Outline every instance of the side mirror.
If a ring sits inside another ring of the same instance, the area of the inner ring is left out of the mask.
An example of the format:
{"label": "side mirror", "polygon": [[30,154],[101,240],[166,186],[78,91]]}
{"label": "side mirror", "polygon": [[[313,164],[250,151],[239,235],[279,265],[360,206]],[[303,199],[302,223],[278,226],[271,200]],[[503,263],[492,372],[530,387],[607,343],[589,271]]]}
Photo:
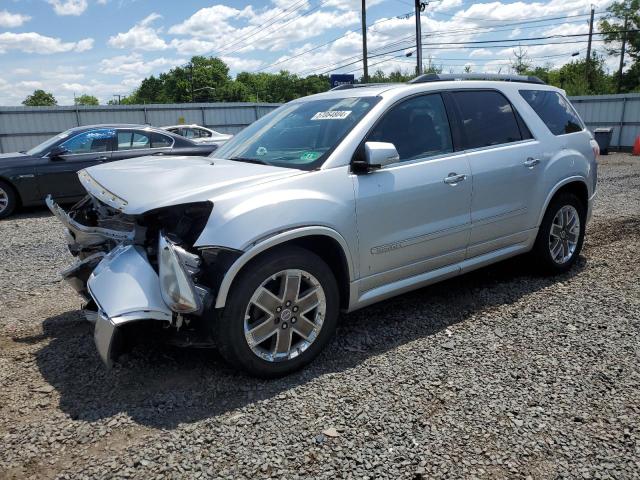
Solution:
{"label": "side mirror", "polygon": [[362,165],[366,171],[376,170],[388,165],[396,163],[400,161],[400,156],[394,144],[386,142],[365,142],[364,149],[365,165]]}
{"label": "side mirror", "polygon": [[399,162],[400,158],[398,151],[393,143],[385,142],[377,142],[371,141],[364,144],[364,153],[359,155],[360,159],[352,161],[352,171],[357,174],[369,173],[385,166]]}
{"label": "side mirror", "polygon": [[56,146],[55,146],[50,150],[49,154],[49,158],[53,160],[67,153],[68,153],[68,149],[60,145]]}

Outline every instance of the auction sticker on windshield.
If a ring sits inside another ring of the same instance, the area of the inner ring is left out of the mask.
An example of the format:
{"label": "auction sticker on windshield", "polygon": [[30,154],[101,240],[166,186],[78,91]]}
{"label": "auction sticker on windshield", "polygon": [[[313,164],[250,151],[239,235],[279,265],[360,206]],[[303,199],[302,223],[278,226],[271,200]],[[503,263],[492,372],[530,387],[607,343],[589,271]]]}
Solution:
{"label": "auction sticker on windshield", "polygon": [[353,111],[344,111],[330,110],[332,111],[317,112],[310,120],[341,120],[347,118]]}

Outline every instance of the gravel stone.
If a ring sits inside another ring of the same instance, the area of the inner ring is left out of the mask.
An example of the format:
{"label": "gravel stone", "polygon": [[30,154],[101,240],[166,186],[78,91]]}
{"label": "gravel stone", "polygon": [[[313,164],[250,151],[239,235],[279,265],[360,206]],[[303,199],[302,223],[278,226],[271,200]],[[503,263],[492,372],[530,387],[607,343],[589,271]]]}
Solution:
{"label": "gravel stone", "polygon": [[[342,316],[335,342],[306,370],[275,381],[255,380],[229,369],[214,351],[178,349],[160,345],[138,345],[128,355],[127,362],[105,371],[96,353],[90,326],[78,312],[81,301],[56,273],[70,263],[59,223],[43,209],[28,210],[0,223],[0,478],[72,479],[322,478],[508,478],[535,479],[590,478],[607,479],[638,478],[640,470],[640,281],[640,159],[619,153],[601,158],[598,199],[581,258],[570,272],[557,278],[538,277],[521,257]],[[320,433],[330,427],[340,436],[330,438]]]}

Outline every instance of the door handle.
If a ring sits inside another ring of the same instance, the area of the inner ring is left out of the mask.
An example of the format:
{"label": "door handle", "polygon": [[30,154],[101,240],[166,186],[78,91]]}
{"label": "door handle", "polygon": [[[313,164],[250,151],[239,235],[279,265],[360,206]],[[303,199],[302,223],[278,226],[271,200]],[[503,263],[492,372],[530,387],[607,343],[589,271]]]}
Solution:
{"label": "door handle", "polygon": [[524,166],[530,169],[534,168],[537,165],[541,162],[541,160],[536,158],[529,157],[524,163]]}
{"label": "door handle", "polygon": [[97,161],[100,162],[104,162],[108,160],[110,158],[106,156],[101,156],[97,158]]}
{"label": "door handle", "polygon": [[465,180],[467,176],[464,174],[462,174],[451,173],[444,179],[444,183],[454,186],[458,184],[460,182]]}

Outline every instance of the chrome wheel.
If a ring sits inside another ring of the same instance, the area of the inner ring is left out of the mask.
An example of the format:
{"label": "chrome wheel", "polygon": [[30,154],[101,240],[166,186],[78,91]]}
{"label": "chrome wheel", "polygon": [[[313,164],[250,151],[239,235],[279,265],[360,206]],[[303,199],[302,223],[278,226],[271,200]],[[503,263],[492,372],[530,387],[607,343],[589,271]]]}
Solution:
{"label": "chrome wheel", "polygon": [[267,279],[255,290],[245,311],[244,326],[245,340],[254,354],[268,362],[279,362],[295,358],[307,349],[316,339],[321,330],[326,313],[326,302],[325,293],[319,281],[310,273],[297,269],[287,269],[279,272]]}
{"label": "chrome wheel", "polygon": [[578,212],[574,206],[570,205],[564,205],[556,214],[551,225],[549,237],[549,249],[552,259],[558,264],[564,264],[572,258],[576,250],[579,241],[581,226]]}
{"label": "chrome wheel", "polygon": [[0,187],[0,213],[4,212],[7,208],[9,204],[9,198],[8,194],[4,189]]}

